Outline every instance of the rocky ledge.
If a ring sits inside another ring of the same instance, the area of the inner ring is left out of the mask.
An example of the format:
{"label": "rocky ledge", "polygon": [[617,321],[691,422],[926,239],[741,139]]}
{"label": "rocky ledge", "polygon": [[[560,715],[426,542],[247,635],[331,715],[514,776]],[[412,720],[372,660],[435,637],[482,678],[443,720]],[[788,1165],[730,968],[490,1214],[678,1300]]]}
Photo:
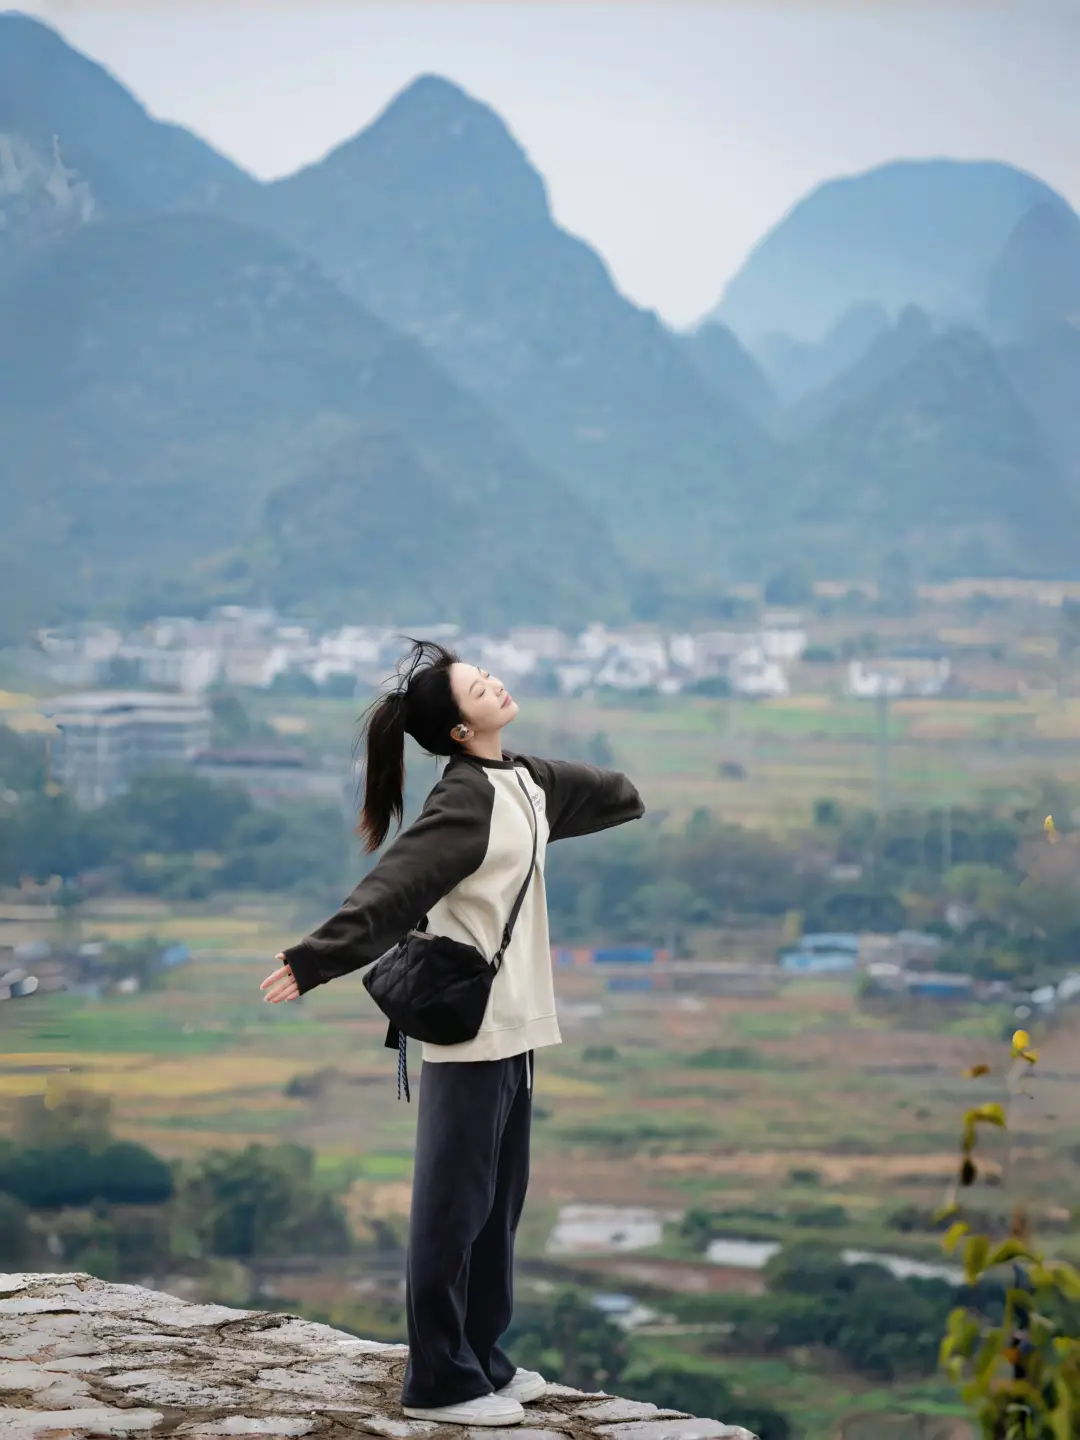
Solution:
{"label": "rocky ledge", "polygon": [[[338,1437],[366,1435],[392,1440],[462,1440],[462,1427],[443,1427],[405,1420],[398,1401],[406,1347],[371,1342],[294,1316],[190,1303],[142,1287],[107,1283],[82,1273],[0,1275],[0,1437],[11,1440],[35,1437],[178,1436],[206,1440],[243,1435]],[[474,1440],[722,1440],[755,1440],[746,1430],[599,1393],[589,1394],[553,1384],[527,1412],[527,1424],[510,1429],[469,1431]]]}

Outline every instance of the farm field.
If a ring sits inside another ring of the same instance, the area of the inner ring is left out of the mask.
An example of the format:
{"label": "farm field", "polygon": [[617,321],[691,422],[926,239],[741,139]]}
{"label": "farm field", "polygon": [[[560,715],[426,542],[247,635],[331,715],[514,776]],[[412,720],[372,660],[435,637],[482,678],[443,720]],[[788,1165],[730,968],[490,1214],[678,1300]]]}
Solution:
{"label": "farm field", "polygon": [[[615,765],[634,776],[650,808],[680,823],[699,805],[728,820],[779,831],[809,824],[815,799],[827,796],[853,806],[871,806],[875,799],[877,717],[874,703],[831,694],[798,693],[784,699],[761,701],[709,699],[693,696],[524,701],[511,743],[524,752],[581,756],[592,739],[603,735]],[[889,712],[889,789],[892,805],[930,806],[970,802],[990,791],[1005,798],[1051,773],[1062,783],[1080,778],[1080,698],[1033,697],[904,699],[893,702]],[[261,717],[292,732],[323,757],[347,757],[354,738],[358,705],[354,701],[260,699]],[[422,761],[413,771],[419,794],[429,775]],[[731,778],[732,767],[741,767],[743,778]]]}
{"label": "farm field", "polygon": [[[680,824],[700,805],[725,819],[779,832],[809,824],[815,799],[827,796],[854,807],[875,803],[878,719],[875,703],[843,696],[841,674],[803,665],[794,678],[794,693],[786,698],[756,701],[680,696],[602,694],[570,700],[527,697],[509,738],[520,751],[583,757],[596,737],[602,736],[614,765],[634,775],[651,811]],[[1080,779],[1080,697],[1036,691],[1020,696],[1013,676],[1010,693],[895,700],[888,709],[888,767],[890,804],[926,807],[961,804],[991,793],[1006,800],[1049,774],[1062,784]],[[254,719],[269,725],[291,746],[301,746],[323,765],[348,768],[361,700],[305,699],[250,691],[244,701]],[[0,719],[16,730],[33,730],[46,724],[33,694],[0,691]],[[437,775],[432,761],[415,759],[409,782],[418,800]]]}
{"label": "farm field", "polygon": [[[519,1243],[523,1266],[552,1264],[544,1248],[562,1206],[639,1206],[672,1216],[695,1207],[730,1215],[731,1235],[772,1240],[814,1239],[941,1262],[935,1237],[899,1233],[888,1220],[901,1206],[936,1206],[955,1167],[959,1112],[974,1090],[961,1072],[975,1063],[1000,1064],[1007,1018],[997,1011],[932,1011],[889,1018],[862,1013],[850,982],[793,981],[774,996],[750,999],[608,993],[598,966],[557,972],[566,1043],[538,1057],[533,1182]],[[315,1149],[321,1171],[349,1185],[348,1209],[358,1229],[371,1216],[401,1220],[407,1212],[415,1110],[395,1100],[394,1059],[383,1047],[383,1028],[358,980],[338,983],[287,1009],[264,1006],[257,987],[270,962],[241,952],[249,939],[224,920],[217,951],[201,951],[158,991],[97,1001],[68,996],[37,997],[0,1009],[0,1117],[17,1097],[60,1083],[91,1087],[113,1097],[117,1132],[171,1157],[193,1156],[210,1147],[293,1140]],[[1024,1111],[1014,1136],[1025,1184],[1038,1211],[1052,1217],[1073,1204],[1080,1185],[1080,1072],[1074,1027],[1046,1036],[1037,1097]],[[902,1404],[930,1411],[943,1402],[940,1385],[896,1391],[817,1372],[813,1357],[776,1361],[724,1356],[720,1367],[801,1420],[808,1440],[825,1440],[839,1415]],[[753,1290],[755,1272],[712,1268],[668,1224],[658,1245],[635,1253],[574,1256],[603,1289],[636,1289],[655,1297],[713,1269],[716,1285]],[[1073,1253],[1076,1239],[1065,1232],[1053,1243]],[[302,1095],[286,1093],[295,1077],[308,1077]],[[695,1346],[690,1337],[660,1345]]]}
{"label": "farm field", "polygon": [[[635,1293],[656,1309],[703,1291],[760,1292],[758,1270],[708,1260],[680,1230],[675,1216],[707,1210],[731,1241],[786,1244],[803,1240],[941,1264],[939,1240],[921,1227],[898,1229],[900,1211],[932,1212],[956,1169],[960,1113],[972,1098],[997,1099],[995,1076],[976,1085],[961,1076],[976,1063],[1000,1067],[1012,1018],[1005,1011],[935,1005],[892,1014],[859,1005],[854,981],[792,980],[757,998],[608,991],[601,966],[557,970],[565,1044],[538,1056],[532,1188],[519,1240],[523,1289],[583,1277],[591,1289]],[[309,901],[220,895],[206,902],[88,898],[68,920],[14,902],[0,913],[0,944],[54,936],[57,925],[74,925],[79,939],[184,941],[193,961],[167,975],[164,988],[112,999],[44,995],[0,1005],[0,1134],[19,1098],[56,1085],[86,1086],[112,1097],[116,1132],[171,1158],[194,1158],[211,1148],[294,1141],[313,1149],[322,1175],[347,1187],[347,1211],[359,1235],[377,1218],[400,1234],[408,1210],[415,1109],[395,1100],[395,1058],[383,1048],[384,1027],[356,977],[281,1009],[263,1005],[257,989],[277,950],[316,920]],[[638,781],[654,821],[680,828],[696,808],[776,834],[810,825],[818,798],[869,808],[876,798],[878,719],[874,705],[829,694],[758,703],[687,697],[526,703],[512,740],[520,750],[584,758],[602,748]],[[888,770],[891,805],[936,807],[996,796],[1006,803],[1039,780],[1080,781],[1080,699],[901,700],[890,705]],[[840,1369],[834,1355],[794,1352],[771,1358],[712,1349],[692,1328],[640,1341],[656,1358],[671,1353],[711,1366],[793,1417],[803,1440],[836,1440],[841,1418],[862,1415],[867,1437],[887,1410],[956,1416],[955,1397],[936,1380],[882,1386]],[[1044,1038],[1037,1095],[1016,1119],[1010,1195],[1020,1183],[1058,1252],[1080,1260],[1080,1239],[1068,1223],[1080,1199],[1080,1025],[1069,1019]],[[258,695],[244,703],[323,763],[346,764],[355,732],[356,702]],[[573,1206],[636,1207],[666,1220],[652,1245],[623,1254],[614,1245],[557,1257],[546,1248],[562,1212]],[[696,954],[768,962],[781,939],[780,918],[767,928],[694,934]],[[345,1277],[325,1270],[280,1280],[277,1295],[325,1315],[337,1308]],[[425,761],[409,768],[416,801],[436,774]],[[994,1179],[1006,1156],[992,1145],[982,1173]],[[986,1189],[978,1204],[1000,1210],[999,1191]],[[27,697],[7,697],[7,709],[23,715]]]}

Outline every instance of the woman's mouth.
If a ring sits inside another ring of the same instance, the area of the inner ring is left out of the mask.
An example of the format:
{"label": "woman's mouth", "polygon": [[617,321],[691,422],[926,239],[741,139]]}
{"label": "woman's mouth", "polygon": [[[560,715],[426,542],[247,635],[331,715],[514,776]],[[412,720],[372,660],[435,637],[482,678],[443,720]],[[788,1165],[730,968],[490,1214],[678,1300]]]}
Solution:
{"label": "woman's mouth", "polygon": [[508,691],[505,695],[500,708],[505,708],[512,702],[512,697]]}

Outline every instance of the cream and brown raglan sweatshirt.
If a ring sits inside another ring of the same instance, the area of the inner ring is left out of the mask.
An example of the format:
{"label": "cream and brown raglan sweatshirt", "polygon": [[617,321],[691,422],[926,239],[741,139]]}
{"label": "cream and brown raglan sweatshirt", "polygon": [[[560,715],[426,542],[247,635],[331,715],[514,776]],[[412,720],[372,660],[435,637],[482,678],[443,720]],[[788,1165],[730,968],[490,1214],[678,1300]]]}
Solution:
{"label": "cream and brown raglan sweatshirt", "polygon": [[633,784],[621,774],[578,763],[509,755],[500,761],[481,760],[462,752],[451,759],[415,822],[396,839],[335,914],[307,938],[284,952],[301,993],[370,964],[426,918],[428,931],[474,946],[489,959],[497,952],[505,924],[527,872],[532,852],[532,814],[518,777],[527,787],[538,825],[536,868],[499,973],[495,977],[481,1030],[473,1040],[455,1046],[424,1045],[425,1061],[497,1060],[558,1043],[544,873],[547,842],[597,832],[641,817],[645,809]]}

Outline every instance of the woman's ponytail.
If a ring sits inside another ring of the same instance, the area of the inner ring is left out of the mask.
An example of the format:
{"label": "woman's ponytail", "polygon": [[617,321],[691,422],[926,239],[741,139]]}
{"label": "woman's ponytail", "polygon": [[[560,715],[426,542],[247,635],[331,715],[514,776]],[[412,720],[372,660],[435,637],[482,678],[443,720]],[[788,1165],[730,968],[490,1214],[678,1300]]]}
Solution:
{"label": "woman's ponytail", "polygon": [[377,850],[385,839],[393,821],[401,822],[404,804],[405,754],[405,697],[400,691],[393,691],[384,695],[370,707],[364,721],[365,767],[364,798],[358,831],[368,853]]}
{"label": "woman's ponytail", "polygon": [[450,672],[458,657],[433,641],[411,640],[409,650],[397,667],[397,685],[368,708],[359,735],[365,749],[364,797],[358,831],[369,853],[379,848],[395,820],[400,824],[404,810],[405,738],[407,733],[430,755],[447,756],[461,748],[451,739],[451,731],[463,719],[452,692]]}

